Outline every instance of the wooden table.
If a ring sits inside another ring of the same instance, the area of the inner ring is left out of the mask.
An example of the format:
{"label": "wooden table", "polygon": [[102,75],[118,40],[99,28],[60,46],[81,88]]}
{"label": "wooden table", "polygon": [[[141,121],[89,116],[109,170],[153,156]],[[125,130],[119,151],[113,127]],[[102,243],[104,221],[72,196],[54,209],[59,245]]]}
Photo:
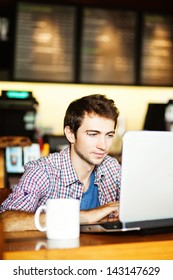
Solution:
{"label": "wooden table", "polygon": [[37,231],[27,231],[23,232],[18,232],[4,233],[3,259],[8,260],[49,260],[121,260],[173,260],[173,233],[167,233],[147,235],[140,235],[136,233],[110,234],[93,234],[89,233],[87,234],[81,233],[79,241],[78,247],[74,248],[62,248],[64,249],[57,248],[47,249],[48,240],[46,239],[45,234]]}

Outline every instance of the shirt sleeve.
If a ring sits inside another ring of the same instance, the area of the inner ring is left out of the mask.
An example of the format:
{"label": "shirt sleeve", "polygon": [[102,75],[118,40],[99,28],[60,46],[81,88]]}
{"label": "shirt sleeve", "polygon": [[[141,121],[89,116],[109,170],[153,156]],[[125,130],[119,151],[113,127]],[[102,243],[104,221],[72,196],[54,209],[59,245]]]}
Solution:
{"label": "shirt sleeve", "polygon": [[7,210],[17,210],[31,212],[35,212],[38,206],[45,203],[47,199],[46,196],[49,184],[49,180],[47,174],[43,169],[37,168],[32,168],[25,170],[25,171],[18,184],[14,186],[13,185],[12,192],[7,198],[1,205],[0,208],[0,212],[3,212]]}

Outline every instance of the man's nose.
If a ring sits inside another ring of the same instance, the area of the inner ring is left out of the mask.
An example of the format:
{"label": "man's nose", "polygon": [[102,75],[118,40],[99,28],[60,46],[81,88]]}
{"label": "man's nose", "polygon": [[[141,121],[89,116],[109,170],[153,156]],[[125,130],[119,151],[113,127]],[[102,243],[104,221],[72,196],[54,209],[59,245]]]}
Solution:
{"label": "man's nose", "polygon": [[106,147],[106,140],[104,136],[100,136],[97,142],[97,148],[102,149],[104,150]]}

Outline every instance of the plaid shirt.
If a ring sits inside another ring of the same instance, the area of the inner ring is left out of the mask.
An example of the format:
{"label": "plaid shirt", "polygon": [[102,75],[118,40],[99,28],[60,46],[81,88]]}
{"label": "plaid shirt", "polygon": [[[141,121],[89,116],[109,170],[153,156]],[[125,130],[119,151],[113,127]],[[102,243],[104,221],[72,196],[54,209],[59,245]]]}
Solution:
{"label": "plaid shirt", "polygon": [[[30,212],[35,212],[39,206],[45,204],[48,198],[69,198],[69,197],[81,200],[83,191],[83,185],[79,180],[72,165],[70,157],[70,148],[67,148],[59,153],[53,153],[46,157],[43,157],[35,161],[31,161],[25,165],[25,170],[18,184],[13,186],[12,192],[4,202],[0,205],[0,212],[7,210],[18,210]],[[121,169],[117,160],[109,156],[106,156],[102,163],[95,167],[95,179],[94,183],[98,186],[98,193],[100,205],[113,201],[119,200],[121,173]]]}

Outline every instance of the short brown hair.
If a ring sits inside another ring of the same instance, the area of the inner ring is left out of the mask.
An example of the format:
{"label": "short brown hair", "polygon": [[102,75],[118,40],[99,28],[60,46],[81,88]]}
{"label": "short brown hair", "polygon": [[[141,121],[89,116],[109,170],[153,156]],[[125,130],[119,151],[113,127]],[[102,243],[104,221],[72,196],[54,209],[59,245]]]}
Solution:
{"label": "short brown hair", "polygon": [[114,128],[116,128],[117,123],[117,119],[119,115],[119,112],[113,100],[112,99],[108,99],[105,95],[97,94],[93,94],[95,95],[91,95],[85,96],[79,99],[77,99],[70,103],[70,104],[67,109],[64,120],[64,127],[69,126],[72,131],[74,131],[75,136],[78,129],[81,125],[83,120],[86,113],[91,114],[93,113],[99,116],[113,120],[115,124]]}

